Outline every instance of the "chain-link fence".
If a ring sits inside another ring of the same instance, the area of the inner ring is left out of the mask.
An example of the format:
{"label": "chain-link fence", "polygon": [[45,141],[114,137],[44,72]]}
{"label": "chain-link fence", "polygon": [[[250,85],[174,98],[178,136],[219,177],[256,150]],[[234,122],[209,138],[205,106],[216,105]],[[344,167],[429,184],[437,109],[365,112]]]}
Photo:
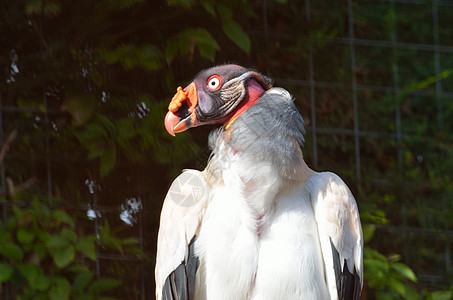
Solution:
{"label": "chain-link fence", "polygon": [[[265,0],[254,3],[255,19],[242,25],[252,40],[252,59],[262,72],[275,80],[275,85],[287,88],[294,96],[306,123],[305,158],[315,170],[329,170],[340,174],[352,188],[362,211],[380,210],[387,218],[385,222],[377,215],[365,215],[366,220],[377,224],[371,244],[389,254],[393,252],[403,254],[403,261],[414,269],[422,287],[447,288],[451,281],[452,200],[453,190],[448,183],[453,165],[450,148],[453,141],[453,74],[453,2],[444,0],[344,1],[276,1]],[[4,197],[2,219],[6,225],[12,204],[26,206],[34,192],[46,190],[49,203],[58,198],[78,199],[66,205],[68,210],[88,217],[89,221],[84,228],[90,228],[97,237],[101,228],[105,228],[105,218],[116,224],[126,224],[127,230],[121,233],[125,237],[136,236],[140,250],[153,257],[159,212],[151,203],[160,203],[163,199],[157,199],[155,190],[148,181],[150,174],[168,171],[164,168],[149,171],[138,163],[129,164],[118,162],[117,168],[126,175],[106,182],[99,178],[95,161],[81,160],[77,152],[71,157],[58,146],[75,139],[60,129],[67,120],[67,111],[62,111],[57,103],[58,89],[48,88],[33,96],[39,107],[29,105],[21,99],[10,99],[8,89],[0,93],[0,144],[6,145],[1,167],[1,192]],[[135,298],[150,299],[154,297],[153,258],[147,261],[134,254],[116,254],[97,246],[95,266],[97,275],[127,273],[129,287]],[[4,78],[6,86],[14,84],[17,68],[17,55],[11,51],[9,78]],[[2,299],[10,299],[11,287],[5,282],[2,291]],[[207,160],[208,154],[205,150],[194,162],[197,167]],[[26,195],[14,200],[11,193],[28,190]],[[8,136],[18,131],[18,147]],[[79,182],[73,187],[68,187],[66,181]],[[14,174],[13,183],[8,174]],[[113,188],[122,186],[120,191]]]}

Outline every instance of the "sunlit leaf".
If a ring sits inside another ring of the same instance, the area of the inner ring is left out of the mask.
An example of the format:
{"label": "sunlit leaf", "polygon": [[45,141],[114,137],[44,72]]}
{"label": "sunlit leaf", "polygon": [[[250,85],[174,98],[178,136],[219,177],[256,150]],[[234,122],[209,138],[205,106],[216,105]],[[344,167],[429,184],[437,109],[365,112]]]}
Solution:
{"label": "sunlit leaf", "polygon": [[414,282],[417,282],[417,278],[413,271],[406,265],[402,263],[397,262],[391,264],[391,268],[393,269],[406,278]]}
{"label": "sunlit leaf", "polygon": [[372,285],[379,280],[386,278],[388,274],[389,270],[389,268],[388,263],[379,260],[371,259],[364,259],[363,261],[365,273],[366,277],[369,273],[373,278],[373,282],[372,280],[369,284]]}
{"label": "sunlit leaf", "polygon": [[375,225],[371,224],[364,224],[362,227],[364,243],[367,243],[372,237],[375,230]]}
{"label": "sunlit leaf", "polygon": [[394,278],[389,278],[388,280],[388,284],[390,288],[396,290],[401,296],[405,296],[406,293],[406,289],[404,283]]}
{"label": "sunlit leaf", "polygon": [[368,247],[365,247],[364,250],[364,258],[370,258],[384,262],[387,262],[387,258],[383,255],[377,251]]}

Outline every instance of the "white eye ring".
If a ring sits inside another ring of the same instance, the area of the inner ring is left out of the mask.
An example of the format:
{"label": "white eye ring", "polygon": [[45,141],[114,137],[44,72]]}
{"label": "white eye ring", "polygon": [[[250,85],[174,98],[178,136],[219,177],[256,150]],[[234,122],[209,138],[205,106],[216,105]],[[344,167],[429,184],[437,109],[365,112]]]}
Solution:
{"label": "white eye ring", "polygon": [[219,76],[217,75],[212,75],[208,80],[207,85],[210,89],[214,91],[218,89],[220,89],[219,88],[221,84],[221,80]]}

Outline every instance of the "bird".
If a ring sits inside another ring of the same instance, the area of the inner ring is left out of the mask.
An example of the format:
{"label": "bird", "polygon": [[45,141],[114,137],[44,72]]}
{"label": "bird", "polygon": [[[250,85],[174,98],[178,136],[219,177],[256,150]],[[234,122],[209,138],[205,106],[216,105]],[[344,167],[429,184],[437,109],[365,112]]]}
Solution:
{"label": "bird", "polygon": [[172,135],[206,124],[218,124],[209,135],[208,143],[212,152],[204,170],[184,170],[172,183],[163,204],[158,235],[155,274],[157,299],[230,299],[234,300],[285,299],[359,299],[363,283],[363,238],[358,207],[350,190],[341,178],[332,172],[317,172],[311,169],[303,159],[304,122],[288,90],[273,86],[273,80],[253,69],[231,64],[213,66],[198,73],[186,88],[179,87],[171,101],[164,122],[167,132]]}

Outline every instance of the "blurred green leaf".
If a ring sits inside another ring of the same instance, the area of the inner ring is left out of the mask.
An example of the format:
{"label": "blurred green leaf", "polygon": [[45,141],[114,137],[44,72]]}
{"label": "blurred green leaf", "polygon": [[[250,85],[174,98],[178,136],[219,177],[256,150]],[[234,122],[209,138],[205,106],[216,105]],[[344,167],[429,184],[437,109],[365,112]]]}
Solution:
{"label": "blurred green leaf", "polygon": [[93,282],[93,284],[89,287],[88,291],[91,293],[98,293],[102,292],[109,291],[121,285],[121,282],[115,279],[109,278],[100,278]]}
{"label": "blurred green leaf", "polygon": [[71,97],[67,97],[65,101],[64,101],[62,105],[62,109],[67,111],[71,114],[73,122],[76,126],[80,126],[86,124],[92,117],[94,113],[94,110],[96,106],[96,101],[90,97],[76,96]]}
{"label": "blurred green leaf", "polygon": [[219,3],[217,6],[217,8],[222,19],[227,20],[231,20],[233,16],[233,12],[231,8],[226,4],[228,3]]}
{"label": "blurred green leaf", "polygon": [[100,176],[103,177],[110,173],[114,167],[116,163],[116,148],[112,146],[113,147],[104,152],[103,153],[100,157]]}
{"label": "blurred green leaf", "polygon": [[13,241],[12,240],[12,235],[10,231],[7,231],[2,228],[0,228],[0,243],[7,242]]}
{"label": "blurred green leaf", "polygon": [[240,25],[232,19],[225,19],[222,26],[223,30],[228,37],[240,48],[245,52],[248,54],[250,54],[251,47],[251,43],[249,38],[247,34],[245,33]]}
{"label": "blurred green leaf", "polygon": [[46,242],[46,246],[52,248],[60,248],[65,247],[70,245],[69,240],[64,237],[60,235],[54,235],[50,237],[50,239]]}
{"label": "blurred green leaf", "polygon": [[100,229],[99,234],[99,238],[101,243],[106,246],[112,248],[117,249],[122,255],[123,253],[123,248],[120,239],[116,238],[112,233],[110,230],[110,226],[107,220],[104,222],[104,226]]}
{"label": "blurred green leaf", "polygon": [[10,280],[11,276],[13,272],[13,267],[10,265],[0,262],[0,283],[2,283]]}
{"label": "blurred green leaf", "polygon": [[60,232],[61,237],[62,237],[68,241],[72,244],[76,243],[77,239],[77,235],[76,235],[75,231],[65,228],[63,228]]}
{"label": "blurred green leaf", "polygon": [[26,278],[31,287],[40,291],[44,291],[44,290],[48,289],[49,285],[50,285],[50,281],[45,275],[42,269],[38,266],[31,264],[23,264],[18,266],[18,268],[23,276]]}
{"label": "blurred green leaf", "polygon": [[40,260],[44,259],[47,253],[46,248],[43,243],[39,242],[35,242],[33,246],[33,250]]}
{"label": "blurred green leaf", "polygon": [[166,60],[167,63],[170,64],[179,52],[179,44],[177,39],[178,38],[168,39],[164,53]]}
{"label": "blurred green leaf", "polygon": [[94,261],[96,260],[96,252],[95,243],[96,239],[95,238],[91,236],[86,236],[88,237],[83,237],[77,244],[76,248],[89,258]]}
{"label": "blurred green leaf", "polygon": [[177,5],[185,7],[190,7],[194,2],[194,0],[169,0],[168,2],[171,4]]}
{"label": "blurred green leaf", "polygon": [[135,245],[139,244],[139,239],[134,237],[131,237],[127,238],[121,239],[121,244],[124,245]]}
{"label": "blurred green leaf", "polygon": [[20,228],[17,232],[17,240],[22,244],[29,244],[32,242],[33,242],[35,236],[34,233],[24,228]]}
{"label": "blurred green leaf", "polygon": [[73,285],[73,290],[80,292],[84,290],[93,277],[94,276],[93,273],[88,272],[78,273],[74,280]]}
{"label": "blurred green leaf", "polygon": [[215,9],[214,7],[215,1],[211,0],[204,0],[200,2],[202,3],[201,4],[206,11],[211,15],[215,17],[216,15]]}
{"label": "blurred green leaf", "polygon": [[75,224],[74,219],[70,216],[64,211],[59,209],[57,209],[52,212],[52,218],[68,225],[72,228],[75,228]]}
{"label": "blurred green leaf", "polygon": [[414,273],[414,272],[406,265],[402,263],[396,262],[391,264],[391,268],[393,269],[406,278],[412,281],[413,282],[417,282],[417,279]]}
{"label": "blurred green leaf", "polygon": [[63,268],[67,266],[74,260],[75,256],[75,251],[74,246],[70,245],[68,246],[59,248],[51,251],[51,254],[53,258],[53,260],[55,264],[58,268]]}
{"label": "blurred green leaf", "polygon": [[363,224],[362,227],[364,243],[366,243],[371,240],[372,237],[374,233],[376,228],[375,225],[371,224]]}
{"label": "blurred green leaf", "polygon": [[25,9],[25,13],[29,15],[38,15],[53,16],[58,15],[61,11],[61,3],[55,1],[33,0],[29,0],[26,4]]}
{"label": "blurred green leaf", "polygon": [[54,279],[54,283],[52,287],[49,292],[50,299],[55,300],[62,300],[69,299],[70,292],[71,290],[71,286],[69,282],[64,278],[60,277],[58,277]]}
{"label": "blurred green leaf", "polygon": [[6,258],[15,261],[21,261],[23,257],[23,251],[20,247],[15,244],[11,242],[4,242],[0,247],[0,255],[1,255]]}
{"label": "blurred green leaf", "polygon": [[167,40],[165,52],[165,57],[168,63],[170,63],[178,53],[181,55],[185,56],[192,52],[195,47],[198,47],[201,56],[210,60],[213,61],[215,57],[215,52],[219,50],[220,48],[216,41],[206,29],[200,28],[192,28],[184,30],[175,36]]}
{"label": "blurred green leaf", "polygon": [[431,294],[431,299],[434,300],[449,300],[453,299],[453,292],[451,291],[436,291],[432,293]]}
{"label": "blurred green leaf", "polygon": [[162,60],[163,56],[160,49],[153,45],[150,44],[141,46],[131,45],[123,45],[112,50],[104,49],[99,52],[104,60],[109,64],[119,63],[127,70],[131,69],[135,67],[141,67],[148,70],[156,70],[160,68],[162,64]]}
{"label": "blurred green leaf", "polygon": [[118,10],[127,8],[133,5],[134,4],[139,3],[144,1],[146,0],[103,0],[105,1],[107,6],[115,9]]}

